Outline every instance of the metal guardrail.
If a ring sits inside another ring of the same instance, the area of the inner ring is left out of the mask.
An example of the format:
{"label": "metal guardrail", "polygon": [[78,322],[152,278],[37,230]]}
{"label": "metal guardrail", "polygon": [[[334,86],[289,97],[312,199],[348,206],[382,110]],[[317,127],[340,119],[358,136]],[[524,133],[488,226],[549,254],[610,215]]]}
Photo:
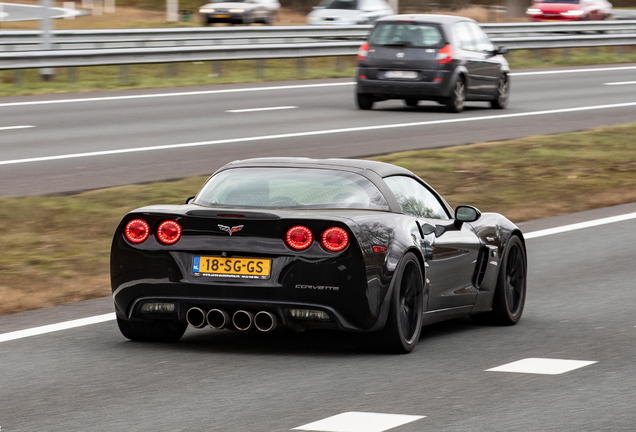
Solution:
{"label": "metal guardrail", "polygon": [[[254,35],[261,43],[212,44],[150,47],[83,49],[58,49],[43,51],[0,52],[0,69],[21,69],[115,65],[201,61],[320,57],[327,56],[350,56],[356,54],[360,44],[357,34],[361,31],[368,32],[369,26],[320,29],[313,27],[223,29],[219,31],[209,31],[217,29],[170,29],[170,31],[156,29],[135,31],[125,30],[121,34],[165,34],[183,34],[186,39],[196,35],[211,33],[219,37],[237,36],[247,34]],[[602,27],[593,22],[592,28],[581,24],[555,27],[559,29],[567,28],[571,31],[586,31],[582,34],[493,37],[493,42],[507,47],[512,50],[636,45],[636,30],[629,33],[587,34],[591,31],[599,32],[612,26]],[[534,33],[543,28],[546,32],[554,32],[555,24],[533,23],[515,24],[514,32],[532,28]],[[489,25],[486,30],[496,28],[503,31],[508,28],[513,32],[513,24]],[[284,40],[283,34],[304,39],[303,42],[290,43]],[[282,42],[272,43],[274,33]],[[339,38],[356,40],[325,41]],[[306,42],[313,37],[317,37],[314,41]]]}
{"label": "metal guardrail", "polygon": [[[370,25],[341,27],[291,26],[267,27],[237,27],[154,29],[77,30],[59,30],[51,32],[53,42],[57,48],[75,49],[132,48],[170,46],[237,44],[241,45],[256,44],[311,42],[339,39],[362,40],[368,35]],[[571,22],[559,23],[494,23],[482,24],[482,28],[492,37],[538,35],[579,32],[588,33],[636,33],[636,21],[624,21]],[[16,51],[39,50],[42,35],[41,31],[6,31],[0,31],[0,51]]]}

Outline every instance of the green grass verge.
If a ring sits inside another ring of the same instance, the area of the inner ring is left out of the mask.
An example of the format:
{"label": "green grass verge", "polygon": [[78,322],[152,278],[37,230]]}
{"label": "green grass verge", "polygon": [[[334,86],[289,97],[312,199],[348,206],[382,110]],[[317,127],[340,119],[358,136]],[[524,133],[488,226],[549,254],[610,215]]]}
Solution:
{"label": "green grass verge", "polygon": [[[451,205],[472,204],[484,211],[500,211],[515,222],[636,201],[636,123],[628,125],[552,136],[538,136],[501,142],[467,145],[443,149],[403,152],[372,158],[403,166],[417,173],[443,195]],[[0,259],[0,315],[109,295],[109,253],[113,232],[124,214],[140,206],[159,203],[178,204],[196,193],[206,177],[191,177],[177,181],[128,186],[87,192],[69,196],[40,196],[0,200],[0,236],[4,239]]]}
{"label": "green grass verge", "polygon": [[[221,73],[209,62],[180,63],[173,64],[172,68],[165,64],[139,65],[130,65],[126,73],[122,74],[119,66],[99,66],[70,69],[58,68],[52,81],[43,82],[37,69],[18,71],[0,71],[0,96],[13,96],[94,91],[175,87],[255,82],[354,77],[356,62],[355,57],[342,58],[340,62],[335,58],[308,58],[304,60],[304,68],[298,69],[298,59],[273,59],[265,61],[265,68],[261,76],[257,76],[256,61],[221,61]],[[536,50],[515,51],[507,56],[512,69],[563,66],[576,66],[600,64],[636,63],[636,47],[603,47],[595,48]]]}

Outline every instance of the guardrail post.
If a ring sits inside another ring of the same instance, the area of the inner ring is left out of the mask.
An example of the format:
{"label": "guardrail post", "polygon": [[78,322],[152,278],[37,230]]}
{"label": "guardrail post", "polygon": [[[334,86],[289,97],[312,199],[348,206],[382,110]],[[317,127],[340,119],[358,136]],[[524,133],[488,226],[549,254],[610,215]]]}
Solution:
{"label": "guardrail post", "polygon": [[169,78],[173,78],[177,77],[178,72],[177,69],[177,63],[168,63],[166,66],[166,76]]}
{"label": "guardrail post", "polygon": [[121,84],[128,84],[129,80],[129,69],[127,64],[124,64],[119,66],[119,79]]}
{"label": "guardrail post", "polygon": [[212,61],[212,77],[221,77],[222,75],[223,64],[222,61]]}
{"label": "guardrail post", "polygon": [[298,58],[297,61],[297,71],[300,76],[304,75],[306,70],[305,59],[306,58]]}
{"label": "guardrail post", "polygon": [[590,48],[589,52],[591,56],[597,56],[598,54],[598,47],[594,46],[595,47],[590,47]]}
{"label": "guardrail post", "polygon": [[260,79],[264,78],[265,76],[265,59],[257,59],[256,62],[256,77]]}
{"label": "guardrail post", "polygon": [[621,57],[625,55],[625,47],[621,45],[620,45],[616,47],[616,54]]}
{"label": "guardrail post", "polygon": [[18,69],[17,68],[14,72],[14,85],[17,87],[23,87],[24,83],[24,70]]}
{"label": "guardrail post", "polygon": [[345,58],[341,56],[337,56],[339,57],[336,57],[336,70],[337,72],[341,72],[345,70]]}
{"label": "guardrail post", "polygon": [[563,51],[563,56],[564,60],[568,61],[570,58],[570,54],[571,52],[569,48],[564,48]]}
{"label": "guardrail post", "polygon": [[78,80],[78,71],[76,67],[69,67],[68,69],[67,67],[68,78],[68,82],[71,83],[76,83]]}

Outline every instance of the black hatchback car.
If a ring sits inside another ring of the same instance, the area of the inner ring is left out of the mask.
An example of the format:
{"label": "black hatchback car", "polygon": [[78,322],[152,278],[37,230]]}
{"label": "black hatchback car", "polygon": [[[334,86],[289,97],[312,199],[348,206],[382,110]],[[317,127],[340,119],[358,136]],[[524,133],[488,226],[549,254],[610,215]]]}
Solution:
{"label": "black hatchback car", "polygon": [[413,15],[395,15],[378,20],[371,32],[367,42],[360,47],[358,59],[356,99],[359,109],[370,110],[375,102],[391,99],[403,99],[407,106],[416,106],[420,100],[430,100],[444,104],[448,112],[461,112],[466,101],[489,101],[492,107],[502,109],[507,106],[510,91],[509,66],[503,55],[509,51],[504,47],[496,47],[476,21],[467,18],[454,16],[417,14]]}

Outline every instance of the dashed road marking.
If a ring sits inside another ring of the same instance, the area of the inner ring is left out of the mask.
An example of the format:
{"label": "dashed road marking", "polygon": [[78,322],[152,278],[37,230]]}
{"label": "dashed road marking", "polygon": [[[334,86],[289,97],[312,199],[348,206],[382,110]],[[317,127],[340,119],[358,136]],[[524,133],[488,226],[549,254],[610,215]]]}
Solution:
{"label": "dashed road marking", "polygon": [[613,86],[624,85],[635,85],[636,83],[636,81],[630,81],[628,82],[622,82],[604,83],[603,85]]}
{"label": "dashed road marking", "polygon": [[227,113],[242,113],[253,112],[268,111],[279,110],[294,109],[299,108],[296,106],[281,106],[277,107],[270,107],[258,108],[242,109],[230,110],[226,110]]}
{"label": "dashed road marking", "polygon": [[527,358],[500,366],[485,370],[487,371],[537,374],[554,375],[561,374],[596,363],[597,361],[568,360],[562,359],[536,358]]}
{"label": "dashed road marking", "polygon": [[426,416],[410,415],[390,414],[359,412],[346,412],[331,417],[294,428],[293,430],[328,432],[381,432],[415,421],[423,418]]}
{"label": "dashed road marking", "polygon": [[0,131],[7,130],[24,129],[28,128],[32,128],[35,126],[29,125],[20,125],[16,126],[8,126],[0,127]]}

